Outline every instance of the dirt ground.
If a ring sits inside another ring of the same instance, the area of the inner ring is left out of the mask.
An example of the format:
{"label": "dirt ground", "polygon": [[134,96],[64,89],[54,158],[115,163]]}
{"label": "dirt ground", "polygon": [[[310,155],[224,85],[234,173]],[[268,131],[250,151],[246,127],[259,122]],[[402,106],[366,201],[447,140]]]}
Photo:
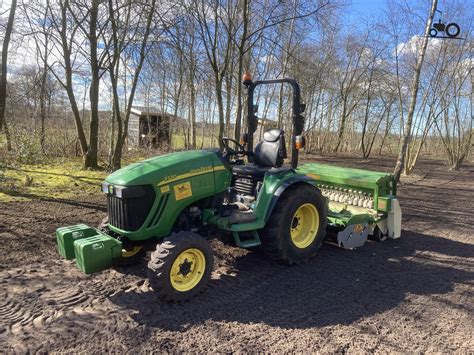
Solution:
{"label": "dirt ground", "polygon": [[[421,162],[414,176],[402,181],[400,199],[404,215],[402,238],[381,243],[371,242],[356,250],[344,250],[325,243],[317,256],[306,265],[289,267],[264,259],[258,253],[227,246],[216,240],[212,242],[216,257],[215,271],[206,292],[186,304],[167,304],[158,300],[145,281],[146,262],[132,268],[112,269],[90,276],[82,275],[72,262],[61,259],[56,251],[54,232],[57,227],[83,222],[95,226],[106,213],[104,196],[80,197],[76,200],[40,199],[29,202],[7,202],[0,206],[0,351],[80,351],[89,352],[118,351],[247,351],[398,352],[474,352],[474,241],[472,234],[474,203],[474,167],[472,163],[457,172],[450,172],[439,162],[426,160]],[[391,171],[394,158],[363,160],[355,158],[316,158],[326,162],[375,170]]]}

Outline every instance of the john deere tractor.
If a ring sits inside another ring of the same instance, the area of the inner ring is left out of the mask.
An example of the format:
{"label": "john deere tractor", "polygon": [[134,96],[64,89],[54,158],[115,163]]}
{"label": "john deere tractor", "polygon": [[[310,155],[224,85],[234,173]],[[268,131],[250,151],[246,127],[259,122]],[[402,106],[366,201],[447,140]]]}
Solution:
{"label": "john deere tractor", "polygon": [[[88,274],[119,264],[128,264],[143,258],[146,250],[153,248],[148,263],[149,283],[159,296],[167,300],[178,301],[189,299],[203,290],[209,280],[213,266],[213,253],[206,239],[217,236],[229,239],[242,248],[260,248],[268,257],[289,264],[301,264],[316,254],[327,234],[341,247],[352,249],[361,246],[370,238],[382,241],[387,238],[400,238],[401,212],[396,195],[396,181],[388,174],[309,163],[298,166],[298,152],[304,145],[304,105],[300,101],[300,87],[294,79],[269,80],[252,82],[250,75],[245,75],[243,82],[247,89],[247,131],[240,142],[228,137],[222,139],[223,149],[198,150],[178,152],[145,160],[128,166],[109,175],[102,185],[102,191],[107,197],[108,219],[96,229],[82,224],[60,228],[56,232],[59,253],[67,259],[75,259],[79,269]],[[284,130],[271,129],[264,132],[263,139],[254,146],[253,139],[258,124],[257,107],[254,103],[254,91],[260,85],[287,84],[292,90],[292,123],[290,143],[291,151],[290,163],[286,165],[287,151]]]}

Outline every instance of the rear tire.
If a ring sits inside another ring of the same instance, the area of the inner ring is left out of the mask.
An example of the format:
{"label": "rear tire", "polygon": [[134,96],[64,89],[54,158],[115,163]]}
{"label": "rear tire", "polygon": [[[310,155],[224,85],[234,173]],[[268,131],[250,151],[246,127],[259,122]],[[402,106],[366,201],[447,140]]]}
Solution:
{"label": "rear tire", "polygon": [[174,302],[185,301],[195,296],[203,291],[209,281],[213,266],[213,254],[212,249],[207,241],[201,235],[191,232],[184,231],[173,234],[164,239],[162,243],[158,244],[155,250],[151,255],[148,265],[148,277],[150,285],[159,296],[165,300]]}
{"label": "rear tire", "polygon": [[321,246],[325,236],[327,221],[327,210],[325,202],[319,190],[311,185],[307,184],[299,184],[286,190],[279,199],[274,209],[263,230],[260,234],[263,252],[272,259],[280,260],[288,264],[298,264],[303,263],[313,256]]}

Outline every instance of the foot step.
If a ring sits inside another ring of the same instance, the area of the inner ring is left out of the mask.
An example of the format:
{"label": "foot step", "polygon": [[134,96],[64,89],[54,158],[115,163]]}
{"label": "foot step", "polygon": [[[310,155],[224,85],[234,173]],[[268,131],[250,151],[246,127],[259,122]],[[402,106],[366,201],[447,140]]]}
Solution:
{"label": "foot step", "polygon": [[255,247],[261,245],[261,242],[259,237],[257,231],[253,231],[245,233],[245,239],[241,238],[241,237],[238,232],[232,232],[232,234],[235,240],[237,245],[242,248],[248,248]]}

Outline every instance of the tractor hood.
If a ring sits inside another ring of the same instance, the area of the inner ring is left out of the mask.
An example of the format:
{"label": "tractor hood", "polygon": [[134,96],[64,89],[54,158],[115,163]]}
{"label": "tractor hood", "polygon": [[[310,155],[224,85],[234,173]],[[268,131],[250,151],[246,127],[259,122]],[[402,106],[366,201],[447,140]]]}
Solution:
{"label": "tractor hood", "polygon": [[[217,150],[196,150],[194,151],[186,151],[173,153],[148,159],[128,166],[116,171],[107,177],[105,181],[109,184],[123,186],[144,185],[151,184],[155,185],[169,181],[174,181],[187,174],[206,170],[213,171],[213,161],[212,157],[217,155]],[[219,161],[215,158],[214,161]]]}

